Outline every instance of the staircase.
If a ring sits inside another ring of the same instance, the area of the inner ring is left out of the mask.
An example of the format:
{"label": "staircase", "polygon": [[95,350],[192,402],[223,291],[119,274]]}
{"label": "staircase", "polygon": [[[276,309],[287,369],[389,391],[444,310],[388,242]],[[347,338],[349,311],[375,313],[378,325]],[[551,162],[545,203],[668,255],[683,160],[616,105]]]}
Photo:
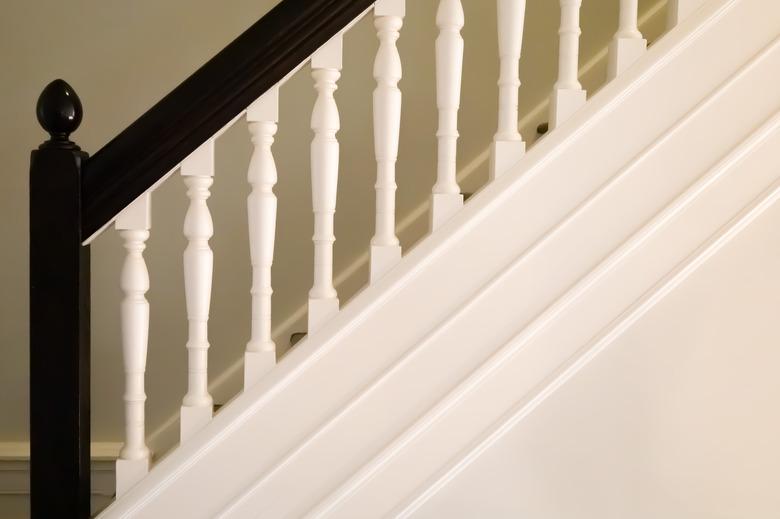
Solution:
{"label": "staircase", "polygon": [[[780,194],[780,11],[780,3],[763,0],[680,0],[669,2],[670,32],[649,48],[637,27],[637,0],[619,1],[619,25],[609,50],[608,84],[588,98],[578,79],[579,0],[562,0],[558,76],[550,97],[549,131],[527,150],[518,128],[519,76],[526,0],[498,0],[497,32],[500,63],[498,125],[490,150],[490,182],[466,202],[457,181],[458,112],[461,100],[464,14],[460,0],[438,0],[436,55],[436,101],[439,112],[437,181],[431,193],[431,235],[403,255],[396,233],[395,170],[400,136],[402,60],[396,47],[405,16],[405,0],[285,0],[91,159],[68,139],[82,118],[76,93],[62,80],[51,84],[40,98],[37,115],[52,138],[32,154],[31,181],[31,378],[64,390],[31,392],[33,517],[88,517],[88,412],[89,293],[89,244],[113,225],[127,250],[122,276],[122,344],[125,366],[125,443],[116,465],[117,499],[99,517],[340,517],[706,517],[706,499],[664,509],[658,496],[631,496],[630,485],[616,497],[598,488],[619,487],[626,467],[646,467],[641,461],[620,462],[618,454],[642,451],[631,425],[647,419],[636,402],[617,405],[579,438],[561,425],[588,401],[594,410],[624,388],[612,380],[624,368],[602,369],[602,379],[587,378],[618,351],[640,352],[626,343],[639,325],[661,330],[680,328],[671,318],[652,318],[771,212]],[[208,323],[212,286],[211,216],[208,205],[215,167],[215,143],[223,132],[245,117],[254,149],[248,173],[249,240],[253,270],[251,335],[244,356],[244,390],[217,413],[208,388]],[[153,464],[146,442],[144,381],[150,310],[144,248],[151,231],[150,206],[155,189],[176,171],[184,178],[190,203],[184,224],[184,268],[189,337],[189,385],[181,407],[180,445]],[[333,281],[334,226],[339,160],[337,89],[342,67],[343,34],[365,16],[373,16],[380,46],[374,65],[373,127],[377,165],[375,233],[370,245],[369,285],[342,309]],[[274,142],[285,81],[308,65],[318,97],[312,113],[311,157],[314,263],[306,333],[281,360],[272,337],[271,302],[276,216]],[[48,275],[65,262],[70,267],[57,280]],[[589,468],[574,482],[576,459]],[[59,409],[58,428],[50,428],[51,408]],[[633,419],[608,429],[614,415]],[[68,345],[52,360],[50,344]],[[52,186],[52,168],[66,180]],[[57,473],[47,460],[64,459]]]}

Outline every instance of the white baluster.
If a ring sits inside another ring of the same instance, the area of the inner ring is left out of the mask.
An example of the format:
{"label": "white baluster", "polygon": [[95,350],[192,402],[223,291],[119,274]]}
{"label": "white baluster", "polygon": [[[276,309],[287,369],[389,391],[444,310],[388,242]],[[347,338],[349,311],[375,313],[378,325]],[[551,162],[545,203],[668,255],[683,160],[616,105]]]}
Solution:
{"label": "white baluster", "polygon": [[465,17],[460,0],[440,0],[436,20],[439,32],[436,44],[437,103],[439,112],[437,181],[433,188],[431,220],[431,229],[436,229],[453,216],[463,206],[463,197],[457,182],[456,158],[458,134],[458,114],[460,103],[464,46],[464,42],[460,32],[465,24]]}
{"label": "white baluster", "polygon": [[272,189],[277,181],[277,172],[272,150],[278,122],[278,87],[274,87],[249,107],[247,114],[248,125],[254,147],[248,174],[248,182],[253,187],[247,202],[248,206],[250,253],[253,272],[251,293],[252,297],[252,312],[251,337],[246,349],[245,358],[244,388],[250,387],[263,377],[276,364],[276,348],[272,338],[271,321],[272,273],[276,227],[277,199]]}
{"label": "white baluster", "polygon": [[399,39],[405,13],[405,0],[378,0],[375,5],[375,25],[380,44],[374,65],[374,75],[377,85],[373,95],[374,132],[375,152],[377,163],[375,234],[371,241],[370,282],[373,282],[382,276],[401,259],[402,252],[395,230],[395,197],[396,189],[395,170],[399,145],[402,97],[401,92],[397,85],[402,77],[402,68],[400,56],[396,44]]}
{"label": "white baluster", "polygon": [[707,0],[669,0],[667,10],[667,29],[672,29],[700,7]]}
{"label": "white baluster", "polygon": [[338,110],[334,95],[342,66],[342,38],[340,34],[320,48],[312,57],[312,74],[318,96],[312,113],[311,124],[314,136],[311,146],[312,197],[314,217],[314,282],[309,294],[308,317],[308,331],[311,335],[339,311],[339,302],[333,282],[333,245],[335,241],[334,228],[334,217],[336,208],[339,160],[339,145],[336,135],[340,128],[340,122]]}
{"label": "white baluster", "polygon": [[115,226],[123,240],[126,255],[121,274],[120,284],[124,297],[121,306],[121,327],[125,382],[124,402],[125,406],[125,441],[116,464],[116,491],[118,498],[147,474],[149,468],[150,452],[145,443],[145,404],[146,398],[144,386],[149,326],[149,305],[145,295],[149,288],[149,276],[143,254],[151,227],[150,194],[145,194],[134,202],[117,218]]}
{"label": "white baluster", "polygon": [[613,79],[621,73],[638,59],[646,51],[647,43],[638,28],[638,0],[620,0],[619,28],[610,45],[608,68],[608,79]]}
{"label": "white baluster", "polygon": [[579,14],[582,0],[560,0],[561,22],[559,33],[560,38],[559,49],[559,64],[558,79],[555,85],[551,100],[550,129],[554,129],[586,103],[586,93],[578,80],[579,38],[581,33],[579,22]]}
{"label": "white baluster", "polygon": [[521,159],[525,151],[525,144],[518,130],[519,113],[518,108],[519,103],[518,98],[520,85],[519,72],[522,45],[526,0],[497,0],[498,36],[500,62],[498,128],[491,151],[490,177],[495,178],[506,171]]}
{"label": "white baluster", "polygon": [[181,172],[190,202],[185,218],[183,230],[188,243],[183,255],[186,308],[189,324],[189,336],[186,346],[188,353],[188,389],[182,403],[180,419],[180,436],[182,443],[203,427],[211,420],[213,412],[213,400],[208,391],[208,325],[212,288],[213,266],[213,254],[208,241],[213,235],[213,225],[211,215],[207,204],[215,170],[214,151],[214,140],[209,140],[182,163]]}

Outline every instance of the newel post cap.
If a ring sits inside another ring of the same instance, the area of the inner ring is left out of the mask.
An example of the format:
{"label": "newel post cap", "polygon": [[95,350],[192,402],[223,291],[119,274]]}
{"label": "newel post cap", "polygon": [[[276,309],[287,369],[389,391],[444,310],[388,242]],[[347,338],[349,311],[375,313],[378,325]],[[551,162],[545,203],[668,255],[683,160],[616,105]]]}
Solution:
{"label": "newel post cap", "polygon": [[81,101],[75,91],[68,83],[61,79],[57,79],[48,84],[39,96],[36,108],[37,119],[44,130],[50,134],[50,139],[42,144],[40,148],[51,148],[80,149],[69,138],[70,134],[77,130],[82,120],[83,112]]}

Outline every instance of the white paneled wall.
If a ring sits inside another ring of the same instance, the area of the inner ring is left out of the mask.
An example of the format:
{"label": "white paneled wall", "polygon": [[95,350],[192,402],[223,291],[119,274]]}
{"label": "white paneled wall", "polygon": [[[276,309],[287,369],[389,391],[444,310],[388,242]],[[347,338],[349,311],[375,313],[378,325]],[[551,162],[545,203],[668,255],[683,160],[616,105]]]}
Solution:
{"label": "white paneled wall", "polygon": [[[775,440],[780,433],[780,423],[775,404],[780,397],[780,383],[773,370],[780,360],[780,329],[775,318],[780,284],[778,273],[780,204],[771,208],[597,357],[434,495],[411,518],[524,517],[572,517],[594,519],[607,517],[655,518],[772,517],[780,505],[777,489],[780,450]],[[691,306],[698,308],[694,319],[680,319],[691,314]]]}

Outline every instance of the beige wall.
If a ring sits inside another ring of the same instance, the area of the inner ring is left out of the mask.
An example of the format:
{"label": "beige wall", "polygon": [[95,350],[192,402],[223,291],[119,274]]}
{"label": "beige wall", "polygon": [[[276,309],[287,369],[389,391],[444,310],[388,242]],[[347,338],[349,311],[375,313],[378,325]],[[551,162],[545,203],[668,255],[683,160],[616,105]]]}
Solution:
{"label": "beige wall", "polygon": [[[27,438],[27,172],[29,151],[44,139],[34,117],[34,103],[42,87],[54,77],[63,77],[77,89],[85,108],[85,120],[75,139],[86,151],[94,152],[276,3],[272,0],[216,2],[202,0],[46,2],[6,2],[0,22],[0,70],[5,71],[0,92],[4,122],[0,127],[0,155],[4,160],[4,189],[0,191],[2,222],[0,321],[0,442]],[[370,18],[357,25],[345,40],[345,68],[337,95],[342,113],[342,157],[337,218],[336,273],[355,267],[339,287],[343,304],[366,283],[367,265],[357,260],[366,252],[372,231],[374,169],[371,130],[372,59],[377,45]],[[301,309],[311,282],[311,215],[308,156],[310,111],[315,97],[305,68],[282,89],[281,122],[275,149],[279,173],[278,195],[280,206],[274,282],[274,323],[290,322],[277,339],[281,352],[286,349],[289,331],[304,331]],[[248,339],[250,276],[244,203],[248,190],[244,179],[250,151],[245,124],[240,121],[217,142],[217,175],[210,204],[214,218],[215,277],[210,339],[211,380],[236,364]],[[187,202],[181,180],[174,176],[154,194],[154,226],[147,253],[151,282],[152,319],[147,381],[149,432],[159,429],[177,412],[186,381],[186,323],[180,255],[186,243],[180,231]],[[399,45],[405,66],[403,131],[398,169],[398,221],[422,207],[435,177],[434,0],[410,0],[405,27]],[[120,442],[122,377],[118,325],[118,277],[122,256],[121,244],[112,230],[97,240],[93,247],[93,439]],[[495,127],[497,68],[494,1],[465,0],[467,27],[459,162],[466,165],[484,153]],[[528,0],[522,79],[521,111],[524,116],[544,101],[555,79],[558,3],[551,0]],[[617,0],[584,1],[581,64],[603,51],[616,24]],[[415,218],[400,236],[407,248],[425,235],[427,218]],[[486,163],[477,161],[475,172],[462,183],[465,191],[475,191],[486,179]],[[602,83],[606,64],[600,60],[582,80],[591,89]],[[227,377],[216,396],[219,403],[240,388],[240,377]],[[524,126],[526,140],[533,140],[533,127],[547,118],[542,111]],[[658,36],[664,16],[661,12],[646,28],[651,40]],[[642,13],[660,1],[640,1]],[[168,433],[156,443],[164,445],[172,440]]]}

